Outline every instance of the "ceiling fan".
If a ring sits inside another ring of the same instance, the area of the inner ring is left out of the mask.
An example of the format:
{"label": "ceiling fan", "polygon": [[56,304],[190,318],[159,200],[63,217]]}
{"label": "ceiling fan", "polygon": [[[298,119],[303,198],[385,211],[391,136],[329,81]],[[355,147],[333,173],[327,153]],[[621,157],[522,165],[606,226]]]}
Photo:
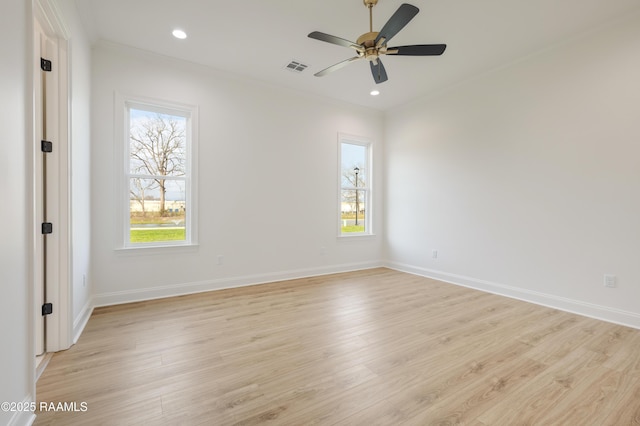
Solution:
{"label": "ceiling fan", "polygon": [[405,3],[400,6],[379,32],[373,32],[373,8],[379,0],[362,0],[369,11],[370,31],[362,35],[354,42],[338,37],[316,31],[309,33],[308,37],[318,40],[354,49],[358,55],[333,65],[313,75],[320,77],[337,70],[357,60],[362,59],[368,60],[374,80],[376,84],[382,83],[388,79],[385,69],[380,59],[381,55],[430,56],[442,55],[446,48],[446,44],[429,44],[388,47],[386,43],[408,24],[419,11],[417,7]]}

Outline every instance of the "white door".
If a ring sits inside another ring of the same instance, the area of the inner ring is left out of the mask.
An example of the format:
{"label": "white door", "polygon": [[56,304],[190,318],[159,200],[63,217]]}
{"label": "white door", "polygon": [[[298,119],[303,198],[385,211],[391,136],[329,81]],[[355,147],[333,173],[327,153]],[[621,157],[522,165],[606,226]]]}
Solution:
{"label": "white door", "polygon": [[57,46],[55,40],[47,36],[36,21],[34,25],[35,30],[34,39],[34,66],[36,70],[34,74],[35,133],[34,146],[34,174],[36,230],[35,247],[35,301],[34,306],[36,346],[36,356],[46,352],[47,316],[43,314],[43,306],[50,301],[47,292],[48,283],[56,276],[58,257],[55,252],[55,233],[48,234],[46,223],[53,222],[57,208],[56,185],[57,161],[55,149],[48,153],[47,143],[57,132],[57,100],[58,94],[57,73],[52,65],[57,59]]}

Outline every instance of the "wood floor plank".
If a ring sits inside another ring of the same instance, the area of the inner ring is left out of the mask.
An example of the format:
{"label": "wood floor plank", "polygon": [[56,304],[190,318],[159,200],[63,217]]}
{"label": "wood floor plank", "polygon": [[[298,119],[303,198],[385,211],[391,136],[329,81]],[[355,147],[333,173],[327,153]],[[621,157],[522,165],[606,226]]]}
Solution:
{"label": "wood floor plank", "polygon": [[[493,391],[505,391],[505,388],[514,386],[515,379],[511,377],[514,363],[522,361],[537,372],[545,367],[540,364],[520,356],[528,350],[528,346],[520,342],[514,341],[499,354],[492,351],[484,351],[484,353],[475,353],[470,357],[453,362],[449,359],[434,360],[434,365],[419,369],[429,372],[424,382],[388,398],[393,406],[393,411],[387,420],[389,425],[398,420],[414,424],[419,424],[429,418],[439,418],[442,422],[453,421],[448,416],[453,415],[456,419],[454,423],[467,422],[472,419],[465,412],[477,405],[478,394],[488,401]],[[376,411],[367,414],[370,422],[378,418],[386,418]],[[466,394],[470,397],[469,402],[464,402],[463,406],[452,409],[456,402],[463,402]],[[402,412],[402,420],[396,417]],[[479,390],[473,391],[473,388],[479,386]],[[519,371],[523,366],[517,366]]]}
{"label": "wood floor plank", "polygon": [[[638,385],[638,380],[618,372],[606,369],[602,370],[589,384],[587,380],[581,382],[582,386],[577,386],[572,389],[580,392],[573,392],[545,414],[540,420],[549,424],[566,424],[570,423],[579,424],[593,424],[606,425],[605,421],[610,415],[612,411],[629,392]],[[636,400],[635,404],[640,403]]]}
{"label": "wood floor plank", "polygon": [[400,425],[461,424],[481,426],[515,424],[540,425],[613,425],[640,424],[640,331],[392,270],[383,268],[307,278],[95,309],[78,343],[67,351],[55,354],[37,384],[37,402],[87,402],[87,412],[39,412],[34,425],[263,425]]}
{"label": "wood floor plank", "polygon": [[607,416],[603,424],[610,425],[640,425],[640,404],[637,402],[640,401],[640,385],[636,384],[631,391],[625,393],[619,403],[606,414]]}
{"label": "wood floor plank", "polygon": [[[487,424],[545,424],[542,419],[568,396],[572,394],[575,386],[584,386],[588,388],[594,376],[597,376],[603,367],[604,360],[602,355],[579,347],[562,359],[552,364],[548,364],[548,368],[541,374],[529,381],[526,388],[521,388],[504,398],[477,418]],[[582,383],[586,381],[586,385]]]}

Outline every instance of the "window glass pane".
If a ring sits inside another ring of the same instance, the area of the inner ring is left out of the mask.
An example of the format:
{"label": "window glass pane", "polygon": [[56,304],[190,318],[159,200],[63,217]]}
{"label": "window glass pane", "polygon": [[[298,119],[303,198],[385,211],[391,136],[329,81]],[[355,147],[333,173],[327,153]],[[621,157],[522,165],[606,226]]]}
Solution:
{"label": "window glass pane", "polygon": [[186,182],[182,179],[156,179],[130,178],[130,195],[129,199],[130,223],[130,242],[135,243],[163,242],[168,241],[186,241],[186,195],[185,186]]}
{"label": "window glass pane", "polygon": [[197,195],[192,193],[197,187],[195,168],[197,164],[191,158],[197,158],[197,106],[176,105],[162,101],[139,100],[131,98],[122,100],[125,116],[123,121],[124,128],[121,154],[125,186],[122,190],[121,215],[118,220],[121,226],[122,245],[126,248],[135,248],[165,246],[180,246],[197,244]]}
{"label": "window glass pane", "polygon": [[[367,175],[368,171],[366,170],[367,162],[367,146],[347,143],[341,143],[341,187],[365,187],[367,180]],[[356,174],[357,176],[357,183],[356,180]]]}
{"label": "window glass pane", "polygon": [[130,165],[129,169],[131,174],[159,176],[184,176],[186,172],[186,127],[187,121],[185,117],[130,108],[130,127],[130,144],[129,148],[130,158]]}
{"label": "window glass pane", "polygon": [[366,198],[367,190],[341,190],[341,233],[360,233],[368,231],[365,229],[366,223]]}

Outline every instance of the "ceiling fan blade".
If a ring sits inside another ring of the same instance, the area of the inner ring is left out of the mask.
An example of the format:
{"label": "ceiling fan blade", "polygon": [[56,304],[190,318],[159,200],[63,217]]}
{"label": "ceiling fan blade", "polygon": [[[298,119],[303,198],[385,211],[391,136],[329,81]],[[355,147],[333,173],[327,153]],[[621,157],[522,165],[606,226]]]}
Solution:
{"label": "ceiling fan blade", "polygon": [[374,43],[378,44],[379,40],[383,38],[387,42],[398,33],[401,29],[405,27],[409,22],[419,11],[417,7],[405,3],[400,6],[384,26],[376,38]]}
{"label": "ceiling fan blade", "polygon": [[362,47],[351,41],[324,33],[315,31],[308,34],[308,37],[311,38],[322,41],[338,45],[340,46],[352,48],[359,51],[362,50]]}
{"label": "ceiling fan blade", "polygon": [[417,56],[435,56],[442,55],[446,48],[446,44],[428,44],[426,45],[415,45],[392,47],[388,48],[386,54],[396,55]]}
{"label": "ceiling fan blade", "polygon": [[380,59],[378,57],[377,61],[370,61],[370,66],[373,77],[376,84],[378,84],[387,81],[388,77],[387,76],[386,71]]}
{"label": "ceiling fan blade", "polygon": [[356,56],[343,61],[333,65],[329,67],[314,74],[314,76],[319,77],[321,77],[327,74],[342,68],[352,62],[361,58],[360,56]]}

